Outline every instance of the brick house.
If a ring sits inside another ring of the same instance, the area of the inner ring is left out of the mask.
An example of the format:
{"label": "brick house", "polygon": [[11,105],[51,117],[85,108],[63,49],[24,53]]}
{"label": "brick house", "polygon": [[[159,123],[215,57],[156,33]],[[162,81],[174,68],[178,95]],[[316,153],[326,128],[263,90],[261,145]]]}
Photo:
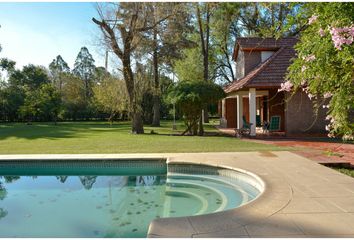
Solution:
{"label": "brick house", "polygon": [[291,63],[291,58],[295,57],[294,45],[298,42],[296,38],[283,38],[277,40],[273,38],[238,38],[236,42],[233,55],[233,59],[236,63],[236,79],[224,88],[227,95],[221,102],[221,127],[234,128],[242,128],[244,119],[251,124],[251,136],[256,136],[256,126],[260,127],[265,122],[269,123],[272,117],[276,117],[279,122],[277,131],[289,135],[308,133],[325,133],[325,110],[321,108],[317,117],[315,115],[313,109],[313,103],[304,92],[298,92],[290,98],[290,94],[285,92],[278,92],[281,83],[285,82],[284,78],[288,68]]}

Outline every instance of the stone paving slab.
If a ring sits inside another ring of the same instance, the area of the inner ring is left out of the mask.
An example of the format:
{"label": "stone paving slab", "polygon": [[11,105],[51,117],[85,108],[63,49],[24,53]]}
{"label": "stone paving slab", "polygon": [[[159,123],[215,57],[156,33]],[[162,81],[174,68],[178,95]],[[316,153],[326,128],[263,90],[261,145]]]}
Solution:
{"label": "stone paving slab", "polygon": [[158,154],[99,154],[65,155],[0,155],[0,161],[4,161],[20,159],[25,160],[53,160],[68,159],[72,160],[83,159],[156,159],[167,159],[167,164],[201,164],[221,167],[253,173],[264,182],[265,190],[257,199],[241,207],[217,213],[197,216],[174,218],[155,219],[150,225],[148,237],[281,237],[354,237],[354,179],[291,152],[282,151],[278,152],[250,152],[228,153],[190,153]]}

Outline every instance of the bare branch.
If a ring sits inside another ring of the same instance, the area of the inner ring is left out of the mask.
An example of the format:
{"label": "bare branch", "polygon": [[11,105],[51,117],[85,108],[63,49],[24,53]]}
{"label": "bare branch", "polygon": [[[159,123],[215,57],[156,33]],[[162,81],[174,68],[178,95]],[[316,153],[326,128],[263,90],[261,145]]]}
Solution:
{"label": "bare branch", "polygon": [[99,25],[101,29],[105,31],[108,35],[107,37],[109,38],[111,46],[113,50],[119,57],[123,57],[123,53],[121,49],[120,49],[118,44],[116,38],[115,34],[113,30],[105,21],[105,20],[100,21],[96,20],[98,19],[92,18],[92,20],[95,24]]}

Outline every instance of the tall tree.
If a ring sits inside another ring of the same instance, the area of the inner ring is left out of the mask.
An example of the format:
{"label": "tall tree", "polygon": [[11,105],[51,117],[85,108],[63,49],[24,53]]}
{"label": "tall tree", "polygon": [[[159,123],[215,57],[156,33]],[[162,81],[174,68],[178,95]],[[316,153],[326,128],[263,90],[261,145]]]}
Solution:
{"label": "tall tree", "polygon": [[62,86],[62,79],[61,77],[62,73],[66,73],[70,72],[70,69],[68,65],[63,59],[60,54],[49,64],[49,68],[54,86],[56,86],[61,92]]}
{"label": "tall tree", "polygon": [[85,95],[87,100],[92,95],[91,90],[91,84],[92,78],[94,74],[95,68],[95,61],[90,53],[86,47],[82,47],[76,58],[74,65],[73,73],[84,81],[85,87]]}
{"label": "tall tree", "polygon": [[[155,26],[150,32],[147,39],[148,51],[152,53],[153,73],[154,80],[153,103],[153,117],[152,126],[160,126],[160,111],[161,99],[160,78],[159,69],[164,65],[170,68],[173,60],[181,58],[183,49],[191,45],[191,42],[187,40],[187,35],[192,29],[190,23],[190,15],[186,4],[180,3],[149,3],[150,13],[149,20],[151,25]],[[162,24],[156,24],[158,20],[168,17]]]}
{"label": "tall tree", "polygon": [[132,55],[141,42],[143,34],[152,29],[158,24],[164,21],[168,18],[167,16],[161,19],[156,20],[155,24],[151,25],[148,21],[148,14],[150,9],[146,3],[125,2],[103,5],[106,11],[105,14],[100,6],[98,12],[102,20],[92,19],[93,22],[99,26],[103,34],[108,45],[115,54],[121,61],[123,69],[122,70],[129,98],[130,115],[132,120],[132,132],[139,134],[144,133],[141,108],[140,106],[141,102],[136,102],[137,98],[136,97],[134,76],[132,68]]}
{"label": "tall tree", "polygon": [[[211,3],[196,3],[196,16],[198,25],[198,29],[200,38],[200,45],[203,58],[203,78],[205,82],[209,81],[209,59],[210,37],[210,20],[212,8]],[[208,111],[207,105],[203,107],[204,117],[204,122],[207,123],[209,122]],[[204,130],[202,122],[203,122],[203,118],[200,119],[199,130],[199,134],[202,135],[204,134]]]}
{"label": "tall tree", "polygon": [[241,35],[237,28],[239,18],[242,7],[242,3],[230,3],[222,2],[224,3],[219,3],[218,7],[213,12],[213,17],[210,24],[212,29],[213,29],[211,37],[214,44],[214,54],[216,59],[216,63],[214,68],[211,72],[213,73],[212,79],[217,79],[219,83],[223,84],[225,83],[231,83],[235,79],[234,64],[232,61],[232,54],[236,38]]}

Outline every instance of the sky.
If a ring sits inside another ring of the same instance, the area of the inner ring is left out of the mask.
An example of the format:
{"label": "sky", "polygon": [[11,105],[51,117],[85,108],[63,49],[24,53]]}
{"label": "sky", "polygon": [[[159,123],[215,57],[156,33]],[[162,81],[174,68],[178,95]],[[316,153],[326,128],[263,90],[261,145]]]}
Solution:
{"label": "sky", "polygon": [[18,68],[31,63],[37,65],[42,65],[47,67],[54,58],[60,54],[72,69],[77,55],[81,47],[86,46],[89,50],[95,60],[95,66],[104,66],[104,50],[99,47],[100,29],[90,20],[97,15],[95,8],[95,3],[91,2],[87,3],[83,2],[76,3],[72,2],[52,3],[38,2],[40,3],[8,3],[0,2],[0,43],[2,47],[0,54],[0,58],[5,57],[15,61]]}

